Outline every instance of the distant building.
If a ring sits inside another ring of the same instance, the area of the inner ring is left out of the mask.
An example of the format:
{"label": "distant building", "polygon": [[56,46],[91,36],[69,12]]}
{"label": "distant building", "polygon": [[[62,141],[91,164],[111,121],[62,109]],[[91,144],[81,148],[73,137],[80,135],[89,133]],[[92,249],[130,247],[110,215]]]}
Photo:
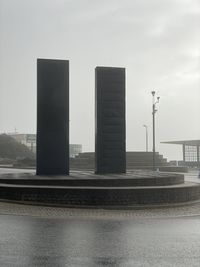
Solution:
{"label": "distant building", "polygon": [[80,144],[70,144],[70,157],[73,158],[79,154],[80,153],[82,153],[82,145]]}
{"label": "distant building", "polygon": [[174,141],[162,142],[160,143],[171,144],[182,145],[183,159],[181,162],[178,162],[179,165],[182,165],[190,167],[200,167],[200,140],[186,140],[182,141]]}
{"label": "distant building", "polygon": [[[36,153],[36,134],[28,134],[12,133],[8,133],[8,135],[15,139],[18,142],[27,146],[32,152]],[[70,157],[73,158],[77,155],[82,152],[82,145],[80,144],[70,144]]]}
{"label": "distant building", "polygon": [[8,133],[8,135],[15,139],[18,142],[25,145],[34,153],[36,153],[36,134],[26,134],[12,133]]}

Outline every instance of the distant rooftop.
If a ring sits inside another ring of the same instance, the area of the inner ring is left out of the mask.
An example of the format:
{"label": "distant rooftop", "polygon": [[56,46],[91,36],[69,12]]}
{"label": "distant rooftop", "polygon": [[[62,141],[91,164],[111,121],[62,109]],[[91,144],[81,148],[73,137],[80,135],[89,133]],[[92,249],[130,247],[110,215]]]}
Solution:
{"label": "distant rooftop", "polygon": [[170,141],[162,142],[160,143],[171,144],[178,144],[182,145],[195,146],[200,146],[200,140],[185,140],[181,141]]}

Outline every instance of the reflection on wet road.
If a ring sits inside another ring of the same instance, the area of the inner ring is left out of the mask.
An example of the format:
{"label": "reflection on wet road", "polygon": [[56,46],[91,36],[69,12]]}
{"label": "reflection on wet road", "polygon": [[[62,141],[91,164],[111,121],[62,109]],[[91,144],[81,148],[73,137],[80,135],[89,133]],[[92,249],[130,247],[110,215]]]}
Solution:
{"label": "reflection on wet road", "polygon": [[156,219],[127,219],[113,220],[97,218],[97,219],[76,218],[62,219],[42,218],[23,216],[16,216],[0,215],[0,266],[73,266],[84,266],[88,267],[105,266],[115,266],[119,267],[134,266],[199,266],[200,258],[200,216],[191,217]]}
{"label": "reflection on wet road", "polygon": [[[152,266],[150,267],[174,266],[185,267],[200,266],[200,216],[174,217],[179,210],[193,210],[194,214],[199,214],[200,207],[198,204],[193,207],[179,208],[169,209],[172,210],[173,217],[166,218],[170,213],[168,209],[157,210],[153,218],[139,217],[133,215],[140,211],[131,211],[131,217],[121,216],[120,212],[118,217],[113,216],[112,211],[110,218],[108,211],[106,216],[101,216],[102,210],[98,215],[98,211],[91,211],[92,215],[87,217],[87,210],[83,218],[83,211],[78,210],[70,215],[69,211],[62,209],[44,208],[45,212],[39,212],[47,217],[24,216],[2,215],[4,210],[8,214],[12,214],[13,210],[17,212],[31,214],[22,206],[16,207],[16,204],[5,204],[5,209],[1,202],[0,229],[0,267],[24,266],[29,267],[35,266],[42,267],[60,267],[64,266],[71,267],[97,267],[106,266],[119,267]],[[186,181],[200,182],[195,171],[185,175]],[[11,172],[28,172],[30,170],[0,169],[0,173]],[[162,215],[167,214],[164,219],[156,217],[157,212]],[[34,215],[38,207],[30,207]],[[62,212],[65,218],[58,218]],[[148,210],[142,212],[149,214]],[[52,218],[52,212],[55,213]],[[51,216],[48,216],[49,211]]]}

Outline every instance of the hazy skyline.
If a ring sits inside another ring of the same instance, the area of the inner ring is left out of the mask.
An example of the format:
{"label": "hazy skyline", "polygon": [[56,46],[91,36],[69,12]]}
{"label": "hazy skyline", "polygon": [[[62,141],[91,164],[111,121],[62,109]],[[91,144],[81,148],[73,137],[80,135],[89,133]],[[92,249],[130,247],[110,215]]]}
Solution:
{"label": "hazy skyline", "polygon": [[15,128],[21,133],[36,133],[36,58],[53,58],[70,60],[70,143],[82,143],[84,151],[94,151],[94,70],[96,66],[126,67],[126,116],[127,150],[145,150],[145,131],[143,124],[149,125],[149,150],[152,150],[152,100],[151,91],[155,90],[160,97],[160,101],[156,115],[156,147],[159,152],[169,159],[181,159],[181,147],[161,144],[162,141],[200,139],[200,127],[199,122],[200,102],[200,2],[196,0],[100,0],[45,0],[41,1],[37,0],[0,0],[0,71],[1,75],[0,84],[0,132],[13,132]]}

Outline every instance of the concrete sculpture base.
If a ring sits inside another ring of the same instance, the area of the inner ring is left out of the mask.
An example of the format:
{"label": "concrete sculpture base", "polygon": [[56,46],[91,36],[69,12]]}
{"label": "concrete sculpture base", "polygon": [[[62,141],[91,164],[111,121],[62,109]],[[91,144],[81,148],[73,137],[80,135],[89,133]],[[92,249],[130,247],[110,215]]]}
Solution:
{"label": "concrete sculpture base", "polygon": [[161,173],[146,171],[133,171],[126,174],[116,175],[96,175],[91,172],[73,172],[68,176],[37,176],[31,173],[17,174],[5,174],[0,176],[0,199],[5,200],[29,203],[53,205],[73,207],[105,207],[118,208],[133,207],[140,205],[147,205],[179,204],[200,199],[200,184],[184,182],[184,176],[180,174]]}

